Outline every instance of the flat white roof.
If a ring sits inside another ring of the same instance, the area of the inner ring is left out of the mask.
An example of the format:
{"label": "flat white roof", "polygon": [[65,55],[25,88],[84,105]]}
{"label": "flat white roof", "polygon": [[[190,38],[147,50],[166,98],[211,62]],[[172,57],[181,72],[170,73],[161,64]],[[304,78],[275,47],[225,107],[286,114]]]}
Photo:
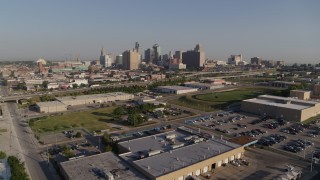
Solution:
{"label": "flat white roof", "polygon": [[119,176],[114,178],[117,179],[124,180],[131,179],[136,180],[145,179],[145,177],[132,168],[130,168],[119,158],[114,154],[110,152],[99,154],[90,156],[64,162],[61,163],[61,166],[68,176],[73,180],[83,180],[96,179],[100,179],[95,171],[104,172],[102,171],[112,172]]}
{"label": "flat white roof", "polygon": [[234,143],[215,139],[214,140],[210,140],[190,145],[156,155],[139,160],[133,162],[133,163],[146,171],[146,172],[154,177],[158,177],[177,170],[191,165],[208,159],[239,147],[241,146]]}
{"label": "flat white roof", "polygon": [[[248,102],[250,102],[267,105],[271,106],[280,107],[291,109],[301,110],[312,107],[313,106],[319,103],[318,102],[301,100],[291,98],[275,96],[267,95],[261,95],[256,98],[245,100],[243,101]],[[281,102],[278,101],[283,101],[283,103]]]}
{"label": "flat white roof", "polygon": [[78,100],[93,99],[106,98],[110,97],[114,97],[122,95],[131,95],[131,94],[120,92],[113,92],[113,93],[97,94],[88,95],[74,96],[68,96],[57,98],[56,99],[63,102],[63,101],[74,100]]}
{"label": "flat white roof", "polygon": [[37,106],[42,107],[45,108],[43,107],[48,107],[63,106],[67,106],[59,101],[48,101],[46,102],[38,102],[37,103],[36,102]]}
{"label": "flat white roof", "polygon": [[193,88],[182,86],[159,86],[158,89],[164,89],[179,90],[189,90],[193,89],[197,90],[197,88]]}

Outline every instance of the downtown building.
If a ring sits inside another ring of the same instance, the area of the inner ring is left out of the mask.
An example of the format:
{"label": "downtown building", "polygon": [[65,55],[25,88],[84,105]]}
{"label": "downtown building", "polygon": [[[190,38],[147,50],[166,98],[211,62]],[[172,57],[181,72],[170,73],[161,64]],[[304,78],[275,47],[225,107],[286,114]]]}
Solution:
{"label": "downtown building", "polygon": [[126,70],[134,70],[139,69],[140,60],[139,57],[139,53],[135,50],[128,50],[124,52],[123,51],[122,56],[123,68]]}
{"label": "downtown building", "polygon": [[106,53],[104,48],[101,49],[100,60],[100,65],[103,67],[111,67],[112,65],[112,60],[110,56],[106,54]]}
{"label": "downtown building", "polygon": [[195,50],[192,50],[185,52],[182,53],[182,63],[185,64],[187,69],[198,68],[203,67],[203,66],[205,63],[205,53],[203,47],[199,44],[198,43],[194,49]]}

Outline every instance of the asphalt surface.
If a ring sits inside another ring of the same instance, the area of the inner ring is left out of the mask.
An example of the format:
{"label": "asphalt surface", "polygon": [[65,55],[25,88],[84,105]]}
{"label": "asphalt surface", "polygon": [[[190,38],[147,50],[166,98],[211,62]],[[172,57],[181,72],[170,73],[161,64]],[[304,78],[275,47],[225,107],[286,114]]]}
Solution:
{"label": "asphalt surface", "polygon": [[21,148],[20,153],[24,156],[25,164],[30,175],[32,180],[45,180],[43,179],[53,180],[60,179],[52,168],[52,167],[47,165],[49,164],[45,161],[39,153],[37,144],[31,134],[26,133],[26,128],[28,128],[29,127],[21,126],[19,121],[23,119],[17,111],[17,104],[13,103],[7,103],[8,108],[11,115],[12,123],[13,128],[16,134],[16,137],[18,140]]}
{"label": "asphalt surface", "polygon": [[[60,179],[50,164],[48,165],[47,161],[45,161],[39,153],[38,145],[32,134],[27,133],[29,126],[21,126],[23,119],[20,112],[19,114],[17,104],[13,103],[4,103],[3,106],[5,106],[8,111],[8,122],[10,122],[12,134],[11,133],[13,143],[16,139],[18,145],[15,150],[15,151],[19,152],[17,154],[25,164],[27,172],[32,180],[46,180],[44,179],[52,180],[56,180]],[[8,97],[8,91],[7,87],[1,86],[1,93],[2,97]]]}

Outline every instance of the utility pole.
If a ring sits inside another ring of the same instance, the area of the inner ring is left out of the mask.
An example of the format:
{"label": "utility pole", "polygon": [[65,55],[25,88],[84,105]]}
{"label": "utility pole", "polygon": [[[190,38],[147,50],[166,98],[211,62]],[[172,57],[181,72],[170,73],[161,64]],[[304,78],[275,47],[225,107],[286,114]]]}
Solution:
{"label": "utility pole", "polygon": [[314,151],[312,152],[311,161],[310,172],[312,172],[313,168],[313,159]]}

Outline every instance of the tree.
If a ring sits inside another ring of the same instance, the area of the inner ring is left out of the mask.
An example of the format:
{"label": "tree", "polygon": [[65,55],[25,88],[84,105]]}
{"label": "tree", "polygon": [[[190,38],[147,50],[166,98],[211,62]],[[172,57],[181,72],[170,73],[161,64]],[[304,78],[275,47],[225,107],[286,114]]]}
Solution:
{"label": "tree", "polygon": [[81,132],[77,132],[74,137],[78,138],[82,137],[82,133]]}
{"label": "tree", "polygon": [[73,89],[75,89],[79,87],[78,84],[72,84]]}
{"label": "tree", "polygon": [[28,174],[27,174],[25,170],[24,163],[20,161],[17,157],[13,156],[9,156],[7,160],[11,170],[11,180],[29,180]]}
{"label": "tree", "polygon": [[102,141],[106,144],[108,144],[112,142],[110,134],[109,134],[106,132],[105,132],[102,137]]}
{"label": "tree", "polygon": [[3,80],[2,84],[3,86],[7,86],[8,84],[8,80]]}
{"label": "tree", "polygon": [[5,159],[6,157],[6,153],[2,151],[0,151],[0,159]]}
{"label": "tree", "polygon": [[113,114],[117,116],[125,115],[127,113],[125,109],[121,106],[122,107],[119,107],[115,109],[114,108]]}
{"label": "tree", "polygon": [[87,85],[83,83],[81,83],[80,86],[81,88],[86,87],[87,87]]}
{"label": "tree", "polygon": [[26,89],[26,83],[24,82],[20,82],[22,83],[18,83],[17,88],[17,89],[21,90]]}
{"label": "tree", "polygon": [[44,88],[48,88],[48,86],[49,82],[47,81],[43,81],[42,84],[43,89]]}

